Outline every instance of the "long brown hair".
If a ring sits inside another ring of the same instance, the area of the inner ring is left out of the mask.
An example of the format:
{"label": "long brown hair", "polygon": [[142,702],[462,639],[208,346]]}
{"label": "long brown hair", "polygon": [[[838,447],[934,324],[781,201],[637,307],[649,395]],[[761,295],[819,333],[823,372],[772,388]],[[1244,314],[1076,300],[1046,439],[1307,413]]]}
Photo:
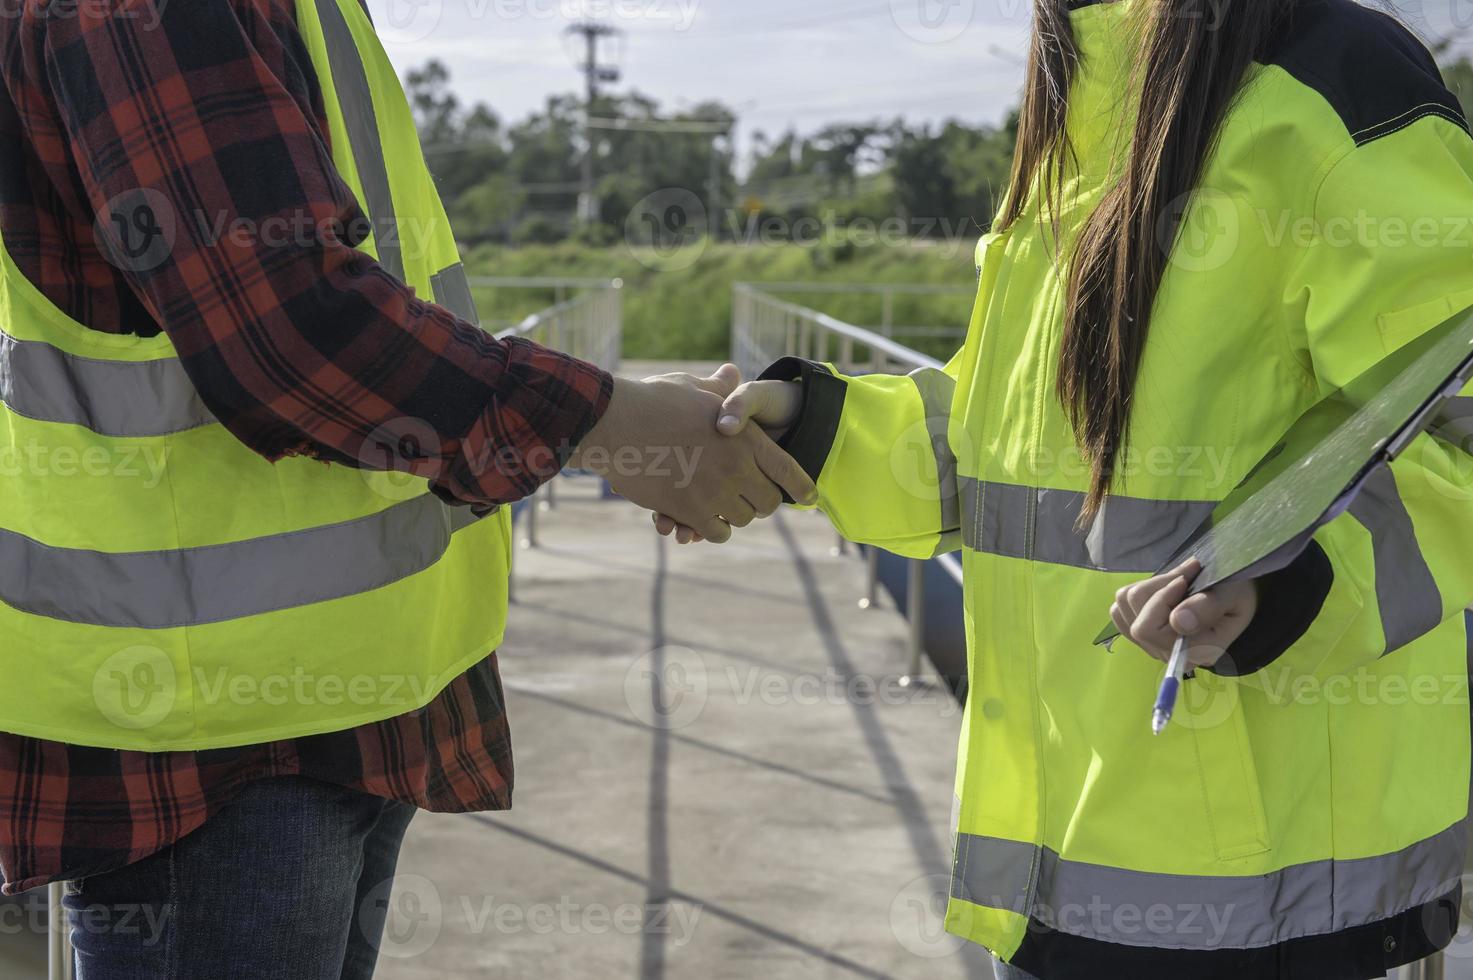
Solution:
{"label": "long brown hair", "polygon": [[[1116,183],[1107,193],[1068,252],[1068,286],[1058,388],[1080,448],[1091,464],[1091,487],[1081,521],[1096,515],[1108,492],[1128,433],[1134,392],[1152,311],[1188,201],[1248,67],[1271,43],[1277,26],[1301,0],[1145,0],[1140,13],[1136,127]],[[1020,219],[1035,188],[1058,230],[1059,189],[1072,157],[1066,125],[1070,87],[1081,57],[1069,20],[1071,0],[1035,0],[1035,21],[1009,196],[998,225],[1003,230]]]}

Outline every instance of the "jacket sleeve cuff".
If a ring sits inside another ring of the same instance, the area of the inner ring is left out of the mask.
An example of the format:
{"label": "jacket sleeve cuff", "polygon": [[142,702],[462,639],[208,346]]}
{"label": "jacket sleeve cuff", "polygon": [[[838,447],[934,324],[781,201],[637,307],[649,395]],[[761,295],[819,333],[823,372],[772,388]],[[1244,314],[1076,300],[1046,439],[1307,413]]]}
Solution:
{"label": "jacket sleeve cuff", "polygon": [[1304,637],[1322,611],[1334,582],[1334,572],[1330,559],[1318,542],[1312,541],[1305,552],[1288,567],[1258,580],[1259,598],[1257,611],[1249,627],[1210,671],[1220,676],[1241,677],[1253,674],[1270,666]]}
{"label": "jacket sleeve cuff", "polygon": [[823,363],[790,357],[776,362],[763,372],[758,380],[772,380],[801,383],[802,387],[802,402],[798,419],[778,442],[779,446],[793,457],[816,484],[832,451],[840,426],[848,385]]}

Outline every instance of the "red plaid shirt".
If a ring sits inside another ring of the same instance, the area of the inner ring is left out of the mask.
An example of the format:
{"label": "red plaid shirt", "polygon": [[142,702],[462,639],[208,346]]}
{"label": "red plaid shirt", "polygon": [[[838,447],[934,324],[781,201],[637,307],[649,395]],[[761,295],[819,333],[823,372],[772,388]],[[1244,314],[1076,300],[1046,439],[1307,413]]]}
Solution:
{"label": "red plaid shirt", "polygon": [[[109,201],[142,188],[162,194],[182,214],[203,213],[255,225],[290,215],[310,217],[312,227],[368,227],[358,203],[332,165],[321,88],[296,24],[292,0],[50,0],[0,0],[0,236],[20,271],[65,313],[94,330],[145,335],[167,332],[205,403],[236,438],[269,459],[301,454],[336,463],[360,459],[369,433],[402,419],[431,420],[439,452],[416,467],[443,498],[466,505],[504,504],[524,497],[555,470],[486,465],[510,451],[525,460],[546,459],[581,440],[608,404],[612,379],[591,365],[522,341],[501,342],[424,300],[348,243],[331,240],[225,248],[180,233],[166,260],[142,272],[109,263],[93,232]],[[0,864],[6,893],[117,868],[148,856],[195,829],[253,779],[301,774],[442,812],[508,807],[513,779],[509,735],[494,654],[489,656],[420,711],[355,730],[229,750],[154,754],[91,749],[0,733]]]}

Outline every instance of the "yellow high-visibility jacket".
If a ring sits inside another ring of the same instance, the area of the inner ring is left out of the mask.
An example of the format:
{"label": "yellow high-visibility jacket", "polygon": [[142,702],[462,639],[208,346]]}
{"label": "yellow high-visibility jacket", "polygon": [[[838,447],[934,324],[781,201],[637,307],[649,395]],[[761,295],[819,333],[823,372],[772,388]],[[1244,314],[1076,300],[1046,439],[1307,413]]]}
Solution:
{"label": "yellow high-visibility jacket", "polygon": [[[1473,138],[1427,51],[1392,19],[1344,0],[1305,4],[1271,58],[1251,68],[1191,203],[1153,314],[1121,476],[1097,520],[1075,529],[1089,478],[1056,390],[1066,275],[1035,198],[1021,220],[978,245],[979,292],[964,349],[943,369],[902,377],[843,377],[832,365],[781,361],[765,377],[804,380],[804,414],[785,442],[818,480],[822,508],[846,537],[915,558],[962,550],[970,676],[958,762],[954,876],[947,927],[1041,977],[1368,977],[1442,947],[1453,933],[1464,857],[1469,791],[1468,639],[1463,612],[1473,598],[1473,460],[1445,438],[1467,428],[1454,417],[1418,442],[1315,540],[1333,583],[1297,643],[1246,677],[1199,671],[1175,724],[1153,739],[1148,722],[1162,666],[1126,642],[1107,653],[1093,646],[1117,589],[1152,574],[1310,406],[1473,302]],[[1115,151],[1129,129],[1130,18],[1139,1],[1083,6],[1071,15],[1085,55],[1072,97],[1068,132],[1079,158],[1064,187],[1066,244],[1111,182]]]}
{"label": "yellow high-visibility jacket", "polygon": [[[55,458],[158,461],[154,480],[115,466],[106,475],[69,468],[0,467],[0,730],[54,741],[141,751],[193,750],[257,743],[354,727],[418,709],[500,643],[505,625],[511,515],[504,509],[488,514],[445,505],[418,478],[298,458],[270,463],[237,440],[205,409],[167,334],[150,337],[102,333],[70,319],[27,280],[0,243],[0,458],[13,460],[40,445]],[[468,321],[476,320],[469,286],[399,81],[359,0],[297,0],[297,21],[321,84],[335,165],[371,219],[372,235],[360,247],[391,273]]]}

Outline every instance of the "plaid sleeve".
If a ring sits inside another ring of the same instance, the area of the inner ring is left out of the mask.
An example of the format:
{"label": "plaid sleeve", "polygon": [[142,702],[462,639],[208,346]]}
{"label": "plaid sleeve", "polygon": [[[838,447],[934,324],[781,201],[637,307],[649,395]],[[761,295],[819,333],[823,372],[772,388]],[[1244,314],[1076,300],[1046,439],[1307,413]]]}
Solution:
{"label": "plaid sleeve", "polygon": [[[489,505],[522,498],[551,476],[608,406],[613,381],[596,367],[527,342],[502,342],[416,295],[355,246],[366,234],[362,211],[332,163],[316,74],[287,4],[274,0],[198,0],[160,5],[149,0],[111,0],[103,4],[27,6],[44,22],[33,69],[56,101],[64,132],[53,134],[51,152],[68,154],[88,198],[75,204],[80,222],[98,227],[97,243],[172,341],[207,406],[235,437],[270,460],[298,454],[364,467],[401,469],[427,477],[438,494],[458,502]],[[141,219],[154,244],[145,250],[110,248],[111,226],[137,231]]]}

